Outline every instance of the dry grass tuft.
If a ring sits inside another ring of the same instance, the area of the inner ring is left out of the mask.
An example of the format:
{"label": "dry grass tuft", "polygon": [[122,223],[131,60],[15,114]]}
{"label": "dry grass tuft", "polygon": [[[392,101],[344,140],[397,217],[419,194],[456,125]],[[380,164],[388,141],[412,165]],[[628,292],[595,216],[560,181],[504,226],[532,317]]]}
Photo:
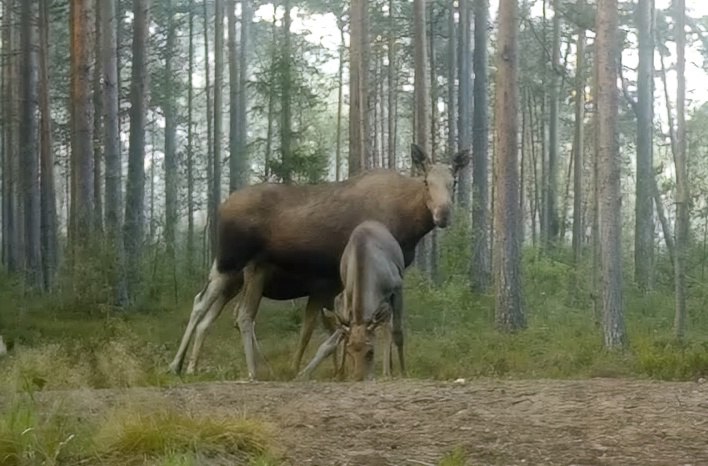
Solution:
{"label": "dry grass tuft", "polygon": [[263,456],[270,451],[271,429],[262,422],[242,418],[226,417],[217,418],[179,412],[175,408],[161,407],[149,412],[131,409],[111,412],[94,438],[100,456],[108,461],[125,464],[141,463],[147,458],[156,458],[171,457],[167,464],[189,464],[192,453],[203,457],[228,457],[232,461],[237,458],[248,460]]}

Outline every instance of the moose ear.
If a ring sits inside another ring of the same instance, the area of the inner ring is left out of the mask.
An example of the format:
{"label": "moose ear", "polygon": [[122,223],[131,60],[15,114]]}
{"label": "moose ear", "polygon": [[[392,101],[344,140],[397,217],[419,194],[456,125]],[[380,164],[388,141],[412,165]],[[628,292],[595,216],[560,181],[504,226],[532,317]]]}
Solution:
{"label": "moose ear", "polygon": [[411,146],[411,156],[412,162],[414,167],[424,174],[427,174],[429,168],[431,163],[429,158],[424,149],[417,144],[413,143]]}
{"label": "moose ear", "polygon": [[458,173],[469,164],[470,160],[470,149],[466,148],[457,152],[452,158],[451,165],[453,176],[457,176]]}

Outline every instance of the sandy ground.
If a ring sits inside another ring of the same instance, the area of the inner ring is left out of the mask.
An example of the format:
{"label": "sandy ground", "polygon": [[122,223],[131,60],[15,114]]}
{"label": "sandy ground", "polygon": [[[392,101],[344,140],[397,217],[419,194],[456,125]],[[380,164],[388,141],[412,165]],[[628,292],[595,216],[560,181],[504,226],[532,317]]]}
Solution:
{"label": "sandy ground", "polygon": [[132,402],[154,404],[156,399],[192,411],[220,413],[239,413],[262,418],[273,425],[277,445],[290,465],[435,465],[453,448],[462,447],[473,465],[524,464],[555,465],[651,465],[708,465],[708,383],[672,383],[619,379],[499,381],[495,380],[474,380],[463,383],[399,380],[366,383],[322,382],[288,383],[262,382],[247,383],[231,382],[190,384],[168,388],[63,392],[63,400],[72,399],[90,412],[99,412],[129,397]]}

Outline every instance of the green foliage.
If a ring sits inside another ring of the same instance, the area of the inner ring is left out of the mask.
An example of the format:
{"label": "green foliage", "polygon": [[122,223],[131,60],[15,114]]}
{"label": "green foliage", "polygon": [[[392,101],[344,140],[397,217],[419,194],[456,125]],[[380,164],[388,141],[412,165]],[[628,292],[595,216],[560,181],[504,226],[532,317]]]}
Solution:
{"label": "green foliage", "polygon": [[449,452],[442,458],[438,464],[438,466],[465,466],[468,462],[468,458],[466,452],[462,448],[458,447]]}

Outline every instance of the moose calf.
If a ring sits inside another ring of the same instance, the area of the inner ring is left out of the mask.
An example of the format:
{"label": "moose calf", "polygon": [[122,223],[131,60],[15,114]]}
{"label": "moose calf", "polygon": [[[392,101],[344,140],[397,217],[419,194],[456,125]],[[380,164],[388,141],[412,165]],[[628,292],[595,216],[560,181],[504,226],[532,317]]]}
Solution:
{"label": "moose calf", "polygon": [[368,220],[361,223],[354,229],[344,250],[340,263],[340,273],[344,290],[335,300],[334,313],[338,322],[338,328],[320,347],[312,361],[301,371],[299,378],[307,378],[321,361],[335,350],[339,343],[344,342],[344,356],[352,357],[355,380],[371,379],[373,375],[375,329],[383,323],[387,324],[384,364],[384,375],[389,376],[391,372],[391,338],[395,341],[402,373],[405,372],[402,325],[402,295],[404,259],[401,247],[387,228],[381,222]]}

